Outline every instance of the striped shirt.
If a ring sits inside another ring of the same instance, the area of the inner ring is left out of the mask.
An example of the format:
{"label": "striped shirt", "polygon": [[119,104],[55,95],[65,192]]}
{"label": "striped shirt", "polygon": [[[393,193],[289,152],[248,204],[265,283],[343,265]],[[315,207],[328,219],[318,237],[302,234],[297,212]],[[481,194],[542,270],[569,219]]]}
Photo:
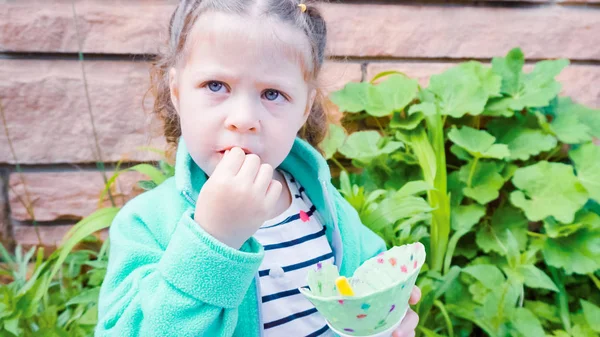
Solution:
{"label": "striped shirt", "polygon": [[292,196],[292,202],[288,209],[278,216],[265,222],[254,236],[263,246],[265,251],[265,256],[259,269],[260,289],[262,298],[261,309],[265,337],[282,336],[329,336],[333,335],[326,324],[325,320],[309,301],[298,291],[299,287],[306,286],[307,272],[319,262],[328,261],[333,261],[333,253],[325,234],[325,228],[317,219],[315,207],[304,192],[304,188],[288,173],[284,171],[280,171],[284,176]]}

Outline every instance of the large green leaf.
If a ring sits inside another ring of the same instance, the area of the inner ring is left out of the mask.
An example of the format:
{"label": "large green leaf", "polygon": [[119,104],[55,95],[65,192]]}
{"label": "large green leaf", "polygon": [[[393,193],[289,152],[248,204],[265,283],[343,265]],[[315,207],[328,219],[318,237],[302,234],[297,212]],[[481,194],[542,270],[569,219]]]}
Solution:
{"label": "large green leaf", "polygon": [[527,242],[528,221],[521,211],[505,203],[502,207],[495,210],[492,216],[491,222],[476,232],[476,243],[486,253],[493,251],[501,255],[506,255],[505,247],[507,246],[507,229],[511,232],[517,241],[519,250],[525,250]]}
{"label": "large green leaf", "polygon": [[492,61],[492,67],[495,72],[502,76],[502,84],[501,91],[507,96],[507,105],[510,109],[519,111],[527,107],[543,107],[548,105],[552,99],[556,97],[561,89],[561,85],[554,79],[569,63],[567,59],[553,60],[546,60],[537,63],[532,72],[526,74],[521,71],[524,64],[524,55],[520,49],[516,48],[508,53],[506,57],[495,57]]}
{"label": "large green leaf", "polygon": [[498,267],[494,265],[489,265],[481,264],[479,265],[472,265],[465,267],[462,271],[470,275],[479,281],[482,285],[488,289],[493,291],[503,284],[505,280],[504,276]]}
{"label": "large green leaf", "polygon": [[510,95],[514,95],[518,94],[522,86],[522,75],[523,77],[522,69],[525,62],[525,58],[523,52],[518,48],[514,48],[504,57],[495,57],[492,61],[492,69],[501,76],[501,92]]}
{"label": "large green leaf", "polygon": [[487,127],[490,132],[498,138],[498,142],[507,145],[510,152],[509,160],[527,160],[532,156],[538,155],[539,153],[552,150],[557,145],[557,141],[555,137],[538,130],[530,128],[512,119],[497,119],[488,123]]}
{"label": "large green leaf", "polygon": [[586,274],[595,272],[600,269],[600,229],[592,230],[585,228],[566,237],[552,238],[547,238],[544,242],[543,250],[542,251],[547,264],[559,268],[563,268],[569,274],[575,273],[580,274]]}
{"label": "large green leaf", "polygon": [[582,299],[580,300],[584,315],[589,326],[596,332],[600,333],[600,308],[592,303]]}
{"label": "large green leaf", "polygon": [[401,111],[417,96],[418,86],[418,82],[405,76],[397,74],[389,76],[386,80],[375,85],[376,91],[371,91],[370,94],[377,92],[378,97],[380,97],[382,102],[382,109],[371,109],[367,108],[367,112],[371,115],[379,117],[388,115],[395,111]]}
{"label": "large green leaf", "polygon": [[401,197],[422,194],[435,188],[430,184],[421,180],[417,181],[411,181],[402,186],[402,188],[395,193],[395,197]]}
{"label": "large green leaf", "polygon": [[503,177],[500,173],[503,165],[495,162],[482,162],[476,163],[472,161],[460,168],[459,179],[467,185],[463,189],[464,195],[475,200],[480,204],[484,205],[498,198],[500,189],[503,185],[505,181]]}
{"label": "large green leaf", "polygon": [[536,315],[526,308],[517,308],[512,315],[511,322],[516,330],[523,336],[532,337],[546,337],[543,327]]}
{"label": "large green leaf", "polygon": [[567,97],[558,97],[559,106],[564,109],[564,113],[570,114],[568,113],[576,114],[581,122],[589,127],[589,131],[592,136],[596,138],[600,138],[600,109],[594,109],[572,102],[571,98]]}
{"label": "large green leaf", "polygon": [[540,301],[526,301],[524,306],[533,312],[535,312],[537,317],[551,323],[558,324],[562,323],[559,317],[558,309],[556,306]]}
{"label": "large green leaf", "polygon": [[327,135],[324,140],[320,144],[320,148],[323,150],[325,158],[328,159],[332,158],[333,156],[343,144],[346,138],[346,134],[344,128],[338,125],[334,124],[329,124],[329,131]]}
{"label": "large green leaf", "polygon": [[592,139],[589,127],[578,119],[577,115],[571,114],[558,114],[549,126],[552,131],[558,138],[558,139],[567,144],[576,144],[593,140]]}
{"label": "large green leaf", "polygon": [[463,189],[466,184],[461,181],[459,171],[454,171],[448,175],[447,182],[447,188],[449,193],[451,197],[451,207],[456,207],[460,205],[464,197],[463,193]]}
{"label": "large green leaf", "polygon": [[472,205],[452,207],[451,216],[451,228],[455,231],[449,240],[444,262],[444,270],[449,270],[451,265],[453,256],[457,254],[455,251],[459,241],[463,236],[471,231],[471,230],[485,214],[486,208],[477,204],[470,204]]}
{"label": "large green leaf", "polygon": [[486,93],[488,97],[496,97],[501,96],[501,92],[502,78],[497,74],[494,71],[491,67],[485,66],[481,63],[476,61],[469,61],[461,64],[460,63],[460,67],[466,71],[470,71],[477,76],[483,89]]}
{"label": "large green leaf", "polygon": [[553,238],[566,237],[578,231],[583,228],[596,229],[600,229],[600,216],[597,214],[584,209],[576,213],[574,221],[572,223],[566,224],[561,223],[550,217],[544,220],[544,228],[547,236]]}
{"label": "large green leaf", "polygon": [[468,232],[478,223],[481,218],[485,215],[486,211],[485,207],[477,204],[472,204],[465,206],[460,206],[452,208],[451,219],[451,225],[453,230],[457,231],[461,231]]}
{"label": "large green leaf", "polygon": [[350,82],[344,86],[344,88],[331,94],[329,99],[335,104],[336,104],[341,112],[357,113],[365,110],[369,102],[368,91],[372,84],[365,82]]}
{"label": "large green leaf", "polygon": [[355,83],[348,83],[343,89],[331,94],[330,98],[338,107],[341,111],[346,112],[355,113],[365,111],[370,115],[377,117],[387,116],[396,111],[401,111],[417,96],[418,82],[405,76],[397,74],[389,75],[384,81],[377,84],[372,84],[367,82]]}
{"label": "large green leaf", "polygon": [[550,102],[553,104],[541,110],[552,117],[552,122],[542,121],[543,127],[548,127],[557,138],[563,142],[569,144],[576,144],[591,141],[593,136],[600,137],[600,115],[598,110],[594,110],[575,103],[569,97],[560,97]]}
{"label": "large green leaf", "polygon": [[473,156],[483,158],[491,158],[502,159],[511,155],[506,144],[494,144],[496,138],[484,130],[479,130],[466,126],[465,126],[460,129],[454,128],[448,133],[448,138],[457,145],[463,148]]}
{"label": "large green leaf", "polygon": [[446,306],[448,310],[454,315],[472,322],[478,326],[489,336],[495,337],[500,336],[496,331],[496,327],[492,323],[492,322],[484,317],[482,313],[482,307],[478,306],[471,302],[468,302],[468,304],[462,302],[461,305],[450,304]]}
{"label": "large green leaf", "polygon": [[410,218],[417,215],[430,212],[432,209],[428,203],[421,197],[407,196],[393,196],[380,202],[376,209],[372,212],[361,218],[361,219],[365,225],[375,231],[379,231],[387,227],[392,226],[401,219]]}
{"label": "large green leaf", "polygon": [[503,97],[499,98],[495,97],[488,100],[482,114],[487,116],[502,117],[511,117],[515,115],[515,111],[511,109],[512,99]]}
{"label": "large green leaf", "polygon": [[419,112],[412,114],[407,117],[402,117],[402,114],[396,111],[393,115],[392,119],[389,124],[390,128],[398,129],[411,130],[416,128],[421,122],[425,118],[424,114]]}
{"label": "large green leaf", "polygon": [[412,105],[411,106],[408,111],[409,116],[414,114],[421,113],[425,116],[432,116],[436,114],[437,112],[437,108],[435,104],[431,102],[425,102],[421,103]]}
{"label": "large green leaf", "polygon": [[574,163],[577,173],[577,177],[586,189],[592,199],[593,199],[600,203],[600,147],[595,145],[592,143],[587,143],[574,150],[569,151],[570,157]]}
{"label": "large green leaf", "polygon": [[[484,72],[474,71],[474,67],[467,65],[460,65],[449,69],[441,74],[431,76],[430,83],[428,91],[434,94],[438,106],[442,115],[448,115],[457,118],[464,116],[465,114],[478,115],[482,113],[486,103],[494,86],[493,82],[496,75],[492,73],[484,74]],[[482,84],[482,76],[487,76]]]}
{"label": "large green leaf", "polygon": [[531,264],[524,265],[517,266],[517,272],[523,277],[525,285],[531,288],[536,288],[547,289],[556,292],[560,291],[558,289],[549,276],[545,274],[542,270]]}
{"label": "large green leaf", "polygon": [[363,162],[368,162],[377,157],[384,154],[389,154],[402,147],[402,143],[393,141],[389,141],[382,147],[379,146],[382,141],[382,136],[376,131],[360,131],[352,133],[348,136],[344,144],[339,148],[339,152],[345,156],[352,159],[356,159]]}
{"label": "large green leaf", "polygon": [[559,163],[551,163],[542,161],[533,165],[519,169],[515,172],[512,182],[519,190],[511,192],[510,199],[513,205],[523,210],[529,220],[534,221],[542,220],[549,216],[553,216],[558,220],[565,223],[569,223],[573,221],[575,214],[588,201],[588,195],[584,187],[574,175],[572,166]]}

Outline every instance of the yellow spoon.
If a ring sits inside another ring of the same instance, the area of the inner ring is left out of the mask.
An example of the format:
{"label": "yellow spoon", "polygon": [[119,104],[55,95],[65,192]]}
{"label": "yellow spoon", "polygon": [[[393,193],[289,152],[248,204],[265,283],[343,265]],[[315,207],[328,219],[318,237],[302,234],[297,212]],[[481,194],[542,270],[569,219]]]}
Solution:
{"label": "yellow spoon", "polygon": [[337,278],[335,282],[339,293],[343,296],[354,296],[354,292],[346,277],[342,276],[341,276]]}

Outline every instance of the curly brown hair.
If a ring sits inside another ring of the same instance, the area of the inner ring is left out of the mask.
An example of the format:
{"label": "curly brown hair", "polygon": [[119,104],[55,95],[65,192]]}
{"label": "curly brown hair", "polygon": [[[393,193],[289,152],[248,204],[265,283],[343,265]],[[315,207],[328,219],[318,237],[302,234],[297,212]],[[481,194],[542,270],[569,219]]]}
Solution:
{"label": "curly brown hair", "polygon": [[152,114],[157,116],[162,123],[163,132],[168,145],[167,153],[171,158],[175,151],[181,134],[180,121],[176,110],[171,100],[169,81],[169,70],[177,65],[186,58],[188,44],[186,44],[187,38],[199,16],[206,11],[216,11],[241,15],[259,12],[263,15],[277,18],[294,26],[305,32],[311,44],[312,67],[306,77],[315,88],[317,93],[307,121],[297,135],[318,149],[318,145],[324,138],[328,129],[327,115],[325,111],[325,97],[317,84],[324,59],[327,31],[326,24],[319,10],[310,2],[301,1],[306,5],[306,11],[301,12],[298,0],[181,0],[170,20],[167,43],[163,46],[155,58],[150,72],[151,84],[149,91],[154,95],[154,102]]}

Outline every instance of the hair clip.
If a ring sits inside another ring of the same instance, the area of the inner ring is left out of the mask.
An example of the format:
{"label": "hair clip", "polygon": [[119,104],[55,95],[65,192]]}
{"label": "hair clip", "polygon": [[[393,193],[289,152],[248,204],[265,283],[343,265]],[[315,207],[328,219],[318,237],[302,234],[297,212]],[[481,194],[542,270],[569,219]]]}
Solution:
{"label": "hair clip", "polygon": [[304,4],[298,4],[298,8],[299,6],[302,13],[306,12],[307,8],[308,7]]}

